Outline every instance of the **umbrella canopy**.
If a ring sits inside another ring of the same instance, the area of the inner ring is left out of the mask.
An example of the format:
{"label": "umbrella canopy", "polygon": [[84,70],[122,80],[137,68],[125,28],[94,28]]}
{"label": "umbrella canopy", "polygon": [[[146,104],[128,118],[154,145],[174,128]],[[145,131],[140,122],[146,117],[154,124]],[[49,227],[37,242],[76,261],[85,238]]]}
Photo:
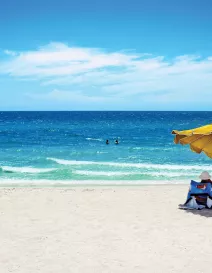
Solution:
{"label": "umbrella canopy", "polygon": [[211,124],[193,129],[180,131],[174,129],[171,133],[175,135],[174,141],[177,145],[179,143],[183,145],[188,144],[190,145],[191,150],[197,153],[199,153],[204,152],[208,157],[212,158],[212,124]]}

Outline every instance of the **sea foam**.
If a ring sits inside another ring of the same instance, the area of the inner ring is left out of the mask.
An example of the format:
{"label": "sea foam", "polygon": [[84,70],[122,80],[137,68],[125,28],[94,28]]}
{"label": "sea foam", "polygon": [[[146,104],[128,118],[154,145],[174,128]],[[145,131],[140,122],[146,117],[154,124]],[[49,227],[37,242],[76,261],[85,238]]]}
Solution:
{"label": "sea foam", "polygon": [[95,165],[123,167],[128,167],[137,168],[148,169],[167,170],[205,170],[212,171],[212,166],[210,165],[202,165],[204,166],[196,165],[188,165],[160,164],[139,163],[128,163],[114,162],[86,161],[69,160],[53,158],[47,158],[47,159],[55,162],[62,165]]}
{"label": "sea foam", "polygon": [[25,167],[19,167],[5,166],[1,166],[2,171],[8,172],[25,173],[43,173],[50,172],[56,170],[55,168],[41,168]]}

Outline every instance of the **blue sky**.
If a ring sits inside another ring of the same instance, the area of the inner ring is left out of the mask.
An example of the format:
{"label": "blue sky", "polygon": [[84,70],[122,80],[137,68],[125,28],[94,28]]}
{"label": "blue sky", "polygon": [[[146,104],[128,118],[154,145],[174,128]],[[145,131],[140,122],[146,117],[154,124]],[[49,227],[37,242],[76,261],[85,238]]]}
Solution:
{"label": "blue sky", "polygon": [[118,0],[97,1],[45,0],[30,1],[26,0],[6,1],[1,1],[0,18],[0,110],[211,110],[210,102],[212,86],[212,5],[210,0],[194,1],[186,0],[182,1],[154,0],[145,1],[139,0],[124,1]]}

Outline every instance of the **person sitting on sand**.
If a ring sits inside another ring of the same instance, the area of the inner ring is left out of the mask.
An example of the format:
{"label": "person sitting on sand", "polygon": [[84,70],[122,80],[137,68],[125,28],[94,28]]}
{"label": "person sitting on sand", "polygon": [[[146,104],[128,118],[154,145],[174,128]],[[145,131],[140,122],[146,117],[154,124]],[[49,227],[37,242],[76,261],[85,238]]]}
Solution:
{"label": "person sitting on sand", "polygon": [[[211,178],[210,174],[206,171],[203,171],[199,177],[201,180],[200,184],[201,183],[211,183],[212,186],[212,182],[210,178]],[[205,205],[207,204],[207,197],[205,196],[198,195],[200,196],[195,196],[195,198],[198,204]]]}
{"label": "person sitting on sand", "polygon": [[181,209],[200,209],[207,208],[212,209],[212,193],[211,191],[212,183],[210,174],[206,171],[203,171],[199,177],[201,180],[200,182],[196,182],[192,180],[190,186],[186,201],[184,204],[180,204],[179,207]]}

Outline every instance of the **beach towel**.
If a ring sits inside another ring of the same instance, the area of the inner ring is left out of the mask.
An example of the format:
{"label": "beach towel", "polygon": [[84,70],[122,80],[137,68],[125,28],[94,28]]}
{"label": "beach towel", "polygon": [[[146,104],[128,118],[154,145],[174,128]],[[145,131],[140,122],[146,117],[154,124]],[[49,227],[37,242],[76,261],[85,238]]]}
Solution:
{"label": "beach towel", "polygon": [[179,206],[180,209],[195,209],[212,208],[212,187],[211,183],[201,183],[191,180],[189,191],[187,197],[185,204]]}

